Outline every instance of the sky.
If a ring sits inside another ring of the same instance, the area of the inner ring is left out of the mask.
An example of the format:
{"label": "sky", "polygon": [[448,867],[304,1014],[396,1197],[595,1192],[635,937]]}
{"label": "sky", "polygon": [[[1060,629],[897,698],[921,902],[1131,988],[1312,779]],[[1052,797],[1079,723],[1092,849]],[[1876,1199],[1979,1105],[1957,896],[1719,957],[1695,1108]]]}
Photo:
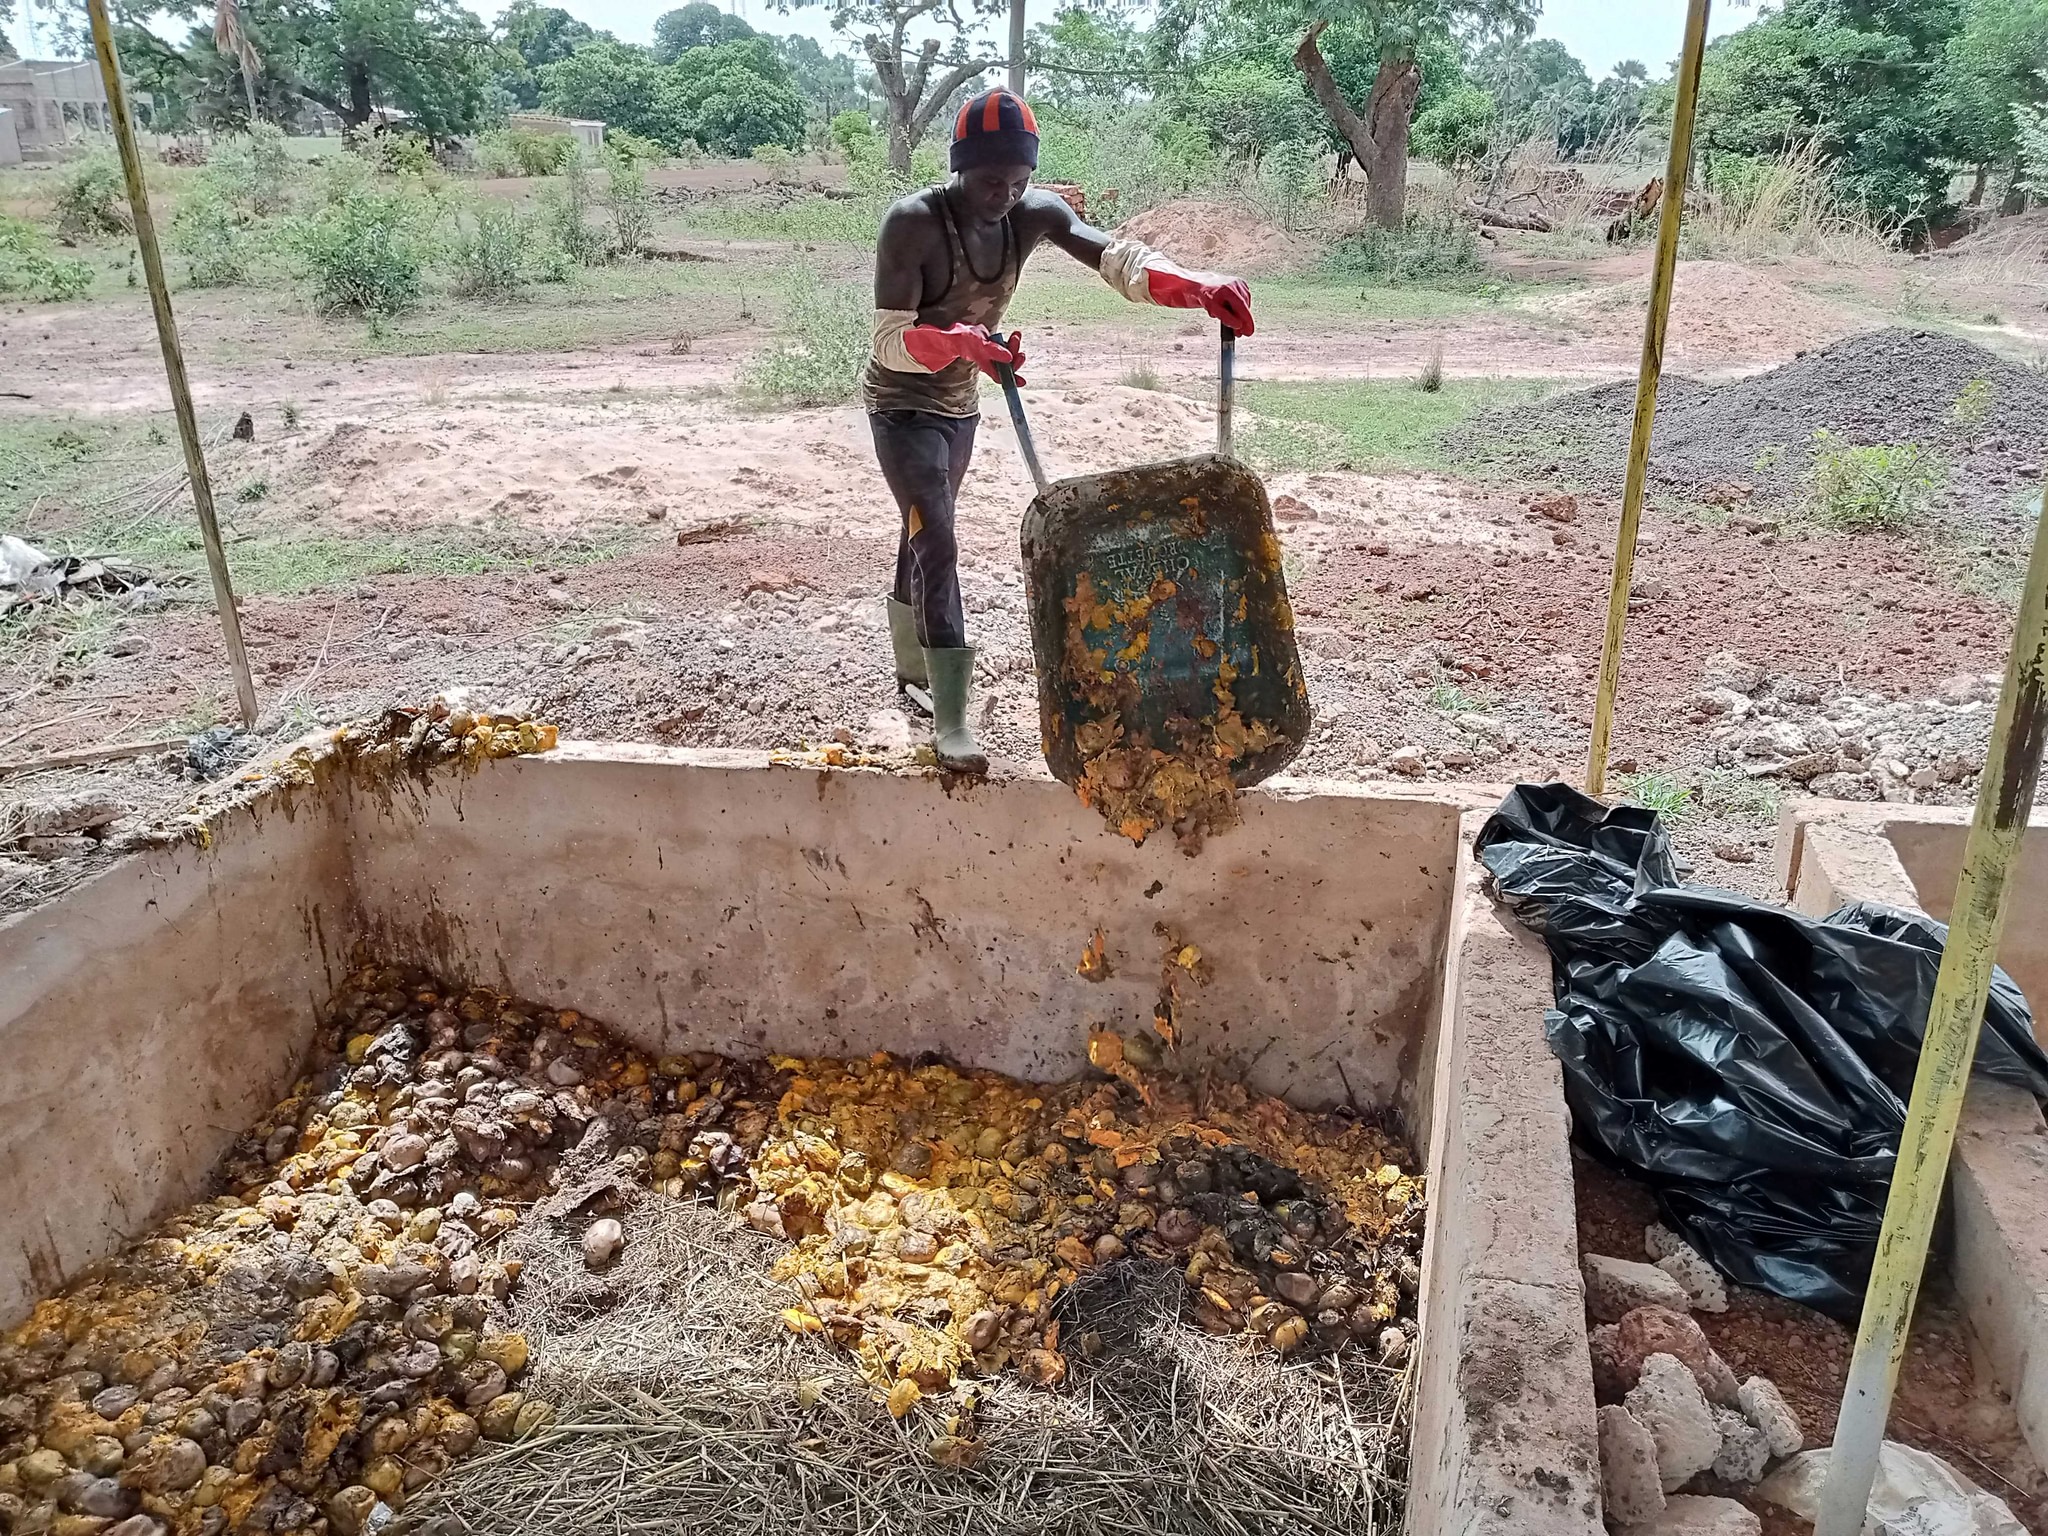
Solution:
{"label": "sky", "polygon": [[[1535,35],[1561,40],[1597,81],[1622,59],[1636,58],[1648,66],[1653,77],[1667,76],[1679,51],[1686,7],[1685,0],[1545,0]],[[683,0],[554,0],[581,19],[628,42],[650,43],[654,19]],[[830,49],[846,40],[831,30],[828,7],[818,2],[779,11],[774,0],[721,0],[725,7],[742,15],[760,30],[813,36]],[[1724,0],[1711,11],[1710,37],[1737,30],[1757,14],[1746,0],[1741,10]],[[469,0],[471,7],[490,20],[502,6],[501,0]],[[1054,10],[1057,0],[1028,0],[1034,23]],[[181,23],[164,27],[165,35],[179,36]],[[31,13],[36,0],[27,0]]]}

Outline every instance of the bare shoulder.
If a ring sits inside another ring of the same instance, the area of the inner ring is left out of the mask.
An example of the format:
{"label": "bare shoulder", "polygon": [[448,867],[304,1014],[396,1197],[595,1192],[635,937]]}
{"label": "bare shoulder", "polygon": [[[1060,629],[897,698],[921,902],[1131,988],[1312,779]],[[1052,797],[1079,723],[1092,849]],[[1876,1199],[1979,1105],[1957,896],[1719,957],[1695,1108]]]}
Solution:
{"label": "bare shoulder", "polygon": [[881,223],[881,236],[885,242],[892,237],[900,240],[916,238],[927,232],[939,231],[942,227],[939,214],[928,189],[921,189],[897,199],[886,211]]}
{"label": "bare shoulder", "polygon": [[1079,222],[1070,205],[1058,195],[1034,186],[1027,189],[1011,216],[1032,233],[1043,236],[1065,231]]}

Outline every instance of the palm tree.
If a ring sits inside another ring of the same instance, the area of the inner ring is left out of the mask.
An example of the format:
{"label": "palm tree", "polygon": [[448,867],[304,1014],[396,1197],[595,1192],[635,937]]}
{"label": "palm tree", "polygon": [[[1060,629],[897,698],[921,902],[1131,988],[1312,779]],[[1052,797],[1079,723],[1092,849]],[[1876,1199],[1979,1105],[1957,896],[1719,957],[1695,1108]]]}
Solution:
{"label": "palm tree", "polygon": [[262,62],[249,35],[238,0],[217,0],[213,39],[217,52],[236,58],[245,90],[249,124],[253,128],[258,119],[256,77],[262,67]]}

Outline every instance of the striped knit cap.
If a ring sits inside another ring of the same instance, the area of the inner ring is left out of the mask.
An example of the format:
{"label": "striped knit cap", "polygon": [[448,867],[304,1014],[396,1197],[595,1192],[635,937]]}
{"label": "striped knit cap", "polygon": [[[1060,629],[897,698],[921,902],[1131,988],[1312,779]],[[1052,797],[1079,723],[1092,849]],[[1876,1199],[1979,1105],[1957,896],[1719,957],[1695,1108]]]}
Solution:
{"label": "striped knit cap", "polygon": [[961,109],[956,119],[950,154],[951,168],[957,171],[980,166],[1021,164],[1036,168],[1040,143],[1034,114],[1022,98],[1005,89],[997,88],[975,95]]}

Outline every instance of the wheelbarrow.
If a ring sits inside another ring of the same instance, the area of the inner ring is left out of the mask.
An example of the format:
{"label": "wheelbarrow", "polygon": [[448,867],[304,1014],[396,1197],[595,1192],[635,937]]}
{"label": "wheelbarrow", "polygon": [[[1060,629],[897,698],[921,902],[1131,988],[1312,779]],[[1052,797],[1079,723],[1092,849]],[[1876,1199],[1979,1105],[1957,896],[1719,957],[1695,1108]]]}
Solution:
{"label": "wheelbarrow", "polygon": [[1168,824],[1185,840],[1234,821],[1234,792],[1280,771],[1304,744],[1311,722],[1271,508],[1264,486],[1232,453],[1234,332],[1221,328],[1217,452],[1049,482],[1038,456],[1011,367],[998,368],[1019,447],[1037,489],[1021,529],[1044,755],[1052,772],[1134,841]]}

